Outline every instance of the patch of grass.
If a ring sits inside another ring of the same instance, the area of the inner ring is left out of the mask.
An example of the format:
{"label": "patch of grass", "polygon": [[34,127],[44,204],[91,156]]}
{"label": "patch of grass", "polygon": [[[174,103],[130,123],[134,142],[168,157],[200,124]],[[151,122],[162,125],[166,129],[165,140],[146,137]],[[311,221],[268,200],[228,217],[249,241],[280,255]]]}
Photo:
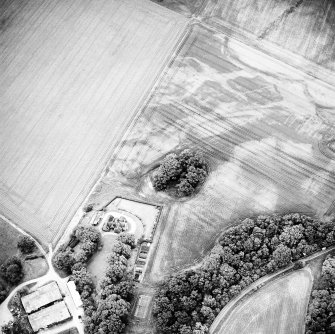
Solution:
{"label": "patch of grass", "polygon": [[5,262],[8,258],[17,254],[18,254],[17,243],[20,236],[23,236],[20,232],[5,221],[0,218],[0,264]]}
{"label": "patch of grass", "polygon": [[105,275],[105,269],[107,265],[107,261],[110,254],[116,241],[117,235],[113,234],[109,234],[111,235],[103,235],[102,239],[103,245],[102,249],[94,254],[88,265],[88,269],[91,274],[92,274],[95,285],[98,286],[98,284]]}
{"label": "patch of grass", "polygon": [[38,258],[27,260],[24,263],[24,281],[28,281],[35,278],[42,276],[46,274],[48,270],[48,265],[46,261],[43,257],[38,257]]}

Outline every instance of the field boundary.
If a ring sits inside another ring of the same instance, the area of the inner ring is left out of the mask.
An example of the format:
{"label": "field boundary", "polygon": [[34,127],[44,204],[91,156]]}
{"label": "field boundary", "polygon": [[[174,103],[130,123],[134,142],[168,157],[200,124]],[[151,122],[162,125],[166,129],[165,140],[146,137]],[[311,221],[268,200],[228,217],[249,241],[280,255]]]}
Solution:
{"label": "field boundary", "polygon": [[[288,68],[292,68],[294,71],[317,80],[321,83],[330,86],[333,90],[335,86],[335,75],[333,71],[324,67],[323,66],[311,61],[304,57],[296,54],[291,51],[284,49],[269,41],[263,40],[261,43],[256,40],[254,35],[237,28],[226,22],[223,24],[216,24],[209,20],[207,22],[202,18],[193,18],[191,24],[196,25],[200,25],[204,28],[226,36],[230,39],[232,39],[259,54],[260,53],[276,62],[280,62],[284,66]],[[307,73],[305,69],[311,69],[312,67],[313,71],[309,70]],[[285,53],[289,55],[285,57]]]}
{"label": "field boundary", "polygon": [[[184,27],[180,30],[180,34],[178,38],[174,47],[171,52],[166,58],[157,74],[156,78],[153,79],[153,83],[151,87],[149,87],[147,91],[139,101],[134,109],[135,111],[131,118],[129,120],[124,126],[125,131],[121,137],[118,140],[113,151],[110,155],[106,160],[105,166],[101,170],[101,171],[92,183],[91,189],[76,211],[68,221],[69,221],[68,227],[70,227],[70,231],[77,225],[80,220],[80,217],[75,219],[76,216],[82,212],[82,208],[94,191],[97,184],[99,184],[107,173],[108,168],[113,162],[118,153],[122,147],[123,142],[130,132],[141,115],[156,89],[160,83],[162,78],[165,74],[167,69],[171,61],[171,57],[174,58],[179,47],[179,46],[183,41],[185,37],[185,32],[187,32],[187,26],[189,25],[189,21],[185,20]],[[64,230],[60,229],[55,236],[52,243],[55,247],[59,242],[63,234],[67,234],[68,228]],[[77,222],[76,224],[71,223],[74,218]]]}
{"label": "field boundary", "polygon": [[[305,74],[317,79],[332,86],[335,86],[335,78],[334,71],[317,63],[310,60],[303,56],[281,47],[275,43],[268,40],[258,38],[257,36],[230,23],[222,19],[217,18],[214,16],[201,16],[201,14],[205,12],[210,5],[205,3],[198,18],[193,18],[193,20],[201,22],[205,26],[210,27],[218,32],[222,33],[229,37],[237,40],[250,47],[252,47],[259,51],[292,67],[301,71]],[[305,72],[307,68],[309,72]]]}

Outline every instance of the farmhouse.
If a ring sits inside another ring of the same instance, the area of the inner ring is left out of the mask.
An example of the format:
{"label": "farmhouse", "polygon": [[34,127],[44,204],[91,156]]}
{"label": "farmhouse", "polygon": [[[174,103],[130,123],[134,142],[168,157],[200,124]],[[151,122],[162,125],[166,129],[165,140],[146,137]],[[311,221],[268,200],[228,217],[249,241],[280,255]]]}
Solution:
{"label": "farmhouse", "polygon": [[71,316],[66,305],[64,301],[61,301],[28,316],[28,318],[34,332],[41,330],[39,329],[44,329],[50,326],[67,320],[71,318]]}
{"label": "farmhouse", "polygon": [[54,302],[62,299],[62,295],[56,282],[54,281],[39,288],[35,291],[25,296],[21,299],[25,311],[29,314],[40,309],[42,307],[44,307]]}

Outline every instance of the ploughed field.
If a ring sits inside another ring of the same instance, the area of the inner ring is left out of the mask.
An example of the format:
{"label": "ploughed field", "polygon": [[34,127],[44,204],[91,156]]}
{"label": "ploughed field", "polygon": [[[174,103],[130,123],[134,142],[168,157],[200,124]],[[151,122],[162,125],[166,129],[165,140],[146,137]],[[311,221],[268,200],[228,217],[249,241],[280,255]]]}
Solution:
{"label": "ploughed field", "polygon": [[[297,211],[322,217],[331,212],[335,185],[333,154],[325,150],[323,144],[333,139],[333,114],[335,107],[333,87],[273,59],[221,33],[194,23],[190,29],[179,52],[135,124],[115,155],[106,182],[112,184],[111,188],[128,189],[133,186],[140,195],[155,202],[160,201],[165,205],[166,216],[158,228],[159,239],[153,256],[150,278],[155,281],[176,270],[181,269],[201,259],[213,245],[219,232],[230,226],[236,219],[264,213]],[[165,195],[153,191],[148,173],[167,153],[184,147],[200,148],[207,158],[210,166],[210,176],[195,196],[182,200],[174,200]]]}
{"label": "ploughed field", "polygon": [[[225,31],[229,35],[247,41],[279,58],[283,59],[298,66],[302,66],[303,70],[310,72],[317,76],[325,70],[324,77],[334,82],[331,73],[326,70],[335,70],[335,32],[334,28],[335,16],[335,3],[331,0],[212,0],[199,0],[195,1],[183,0],[153,0],[165,6],[186,16],[197,16],[205,23]],[[320,65],[324,68],[320,70],[315,64]],[[307,64],[303,62],[302,58],[308,60]]]}
{"label": "ploughed field", "polygon": [[24,229],[32,233],[42,242],[55,241],[61,234],[65,226],[89,192],[139,107],[149,92],[178,41],[185,25],[186,20],[180,15],[145,0],[117,0],[29,1],[9,0],[1,2],[0,10],[0,120],[0,213],[17,223]]}
{"label": "ploughed field", "polygon": [[232,305],[228,304],[220,313],[212,325],[210,331],[211,334],[222,334],[226,333],[233,334],[261,334],[265,333],[286,334],[299,334],[304,332],[305,325],[304,321],[309,298],[313,282],[313,277],[309,269],[300,270],[292,272],[269,283],[254,293],[244,298],[237,303]]}

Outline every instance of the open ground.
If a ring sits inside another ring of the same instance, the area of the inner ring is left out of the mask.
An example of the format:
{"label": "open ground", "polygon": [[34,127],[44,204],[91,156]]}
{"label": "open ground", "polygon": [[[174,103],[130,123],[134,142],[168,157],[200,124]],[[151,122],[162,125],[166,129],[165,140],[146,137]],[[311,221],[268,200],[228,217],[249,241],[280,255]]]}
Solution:
{"label": "open ground", "polygon": [[97,1],[77,0],[69,2],[61,0],[24,2],[15,0],[1,2],[0,65],[0,107],[1,111],[0,140],[0,212],[26,230],[31,232],[43,242],[55,241],[61,234],[66,224],[76,211],[96,181],[114,149],[139,107],[149,92],[177,43],[187,21],[181,16],[148,1],[109,1],[101,0]]}

